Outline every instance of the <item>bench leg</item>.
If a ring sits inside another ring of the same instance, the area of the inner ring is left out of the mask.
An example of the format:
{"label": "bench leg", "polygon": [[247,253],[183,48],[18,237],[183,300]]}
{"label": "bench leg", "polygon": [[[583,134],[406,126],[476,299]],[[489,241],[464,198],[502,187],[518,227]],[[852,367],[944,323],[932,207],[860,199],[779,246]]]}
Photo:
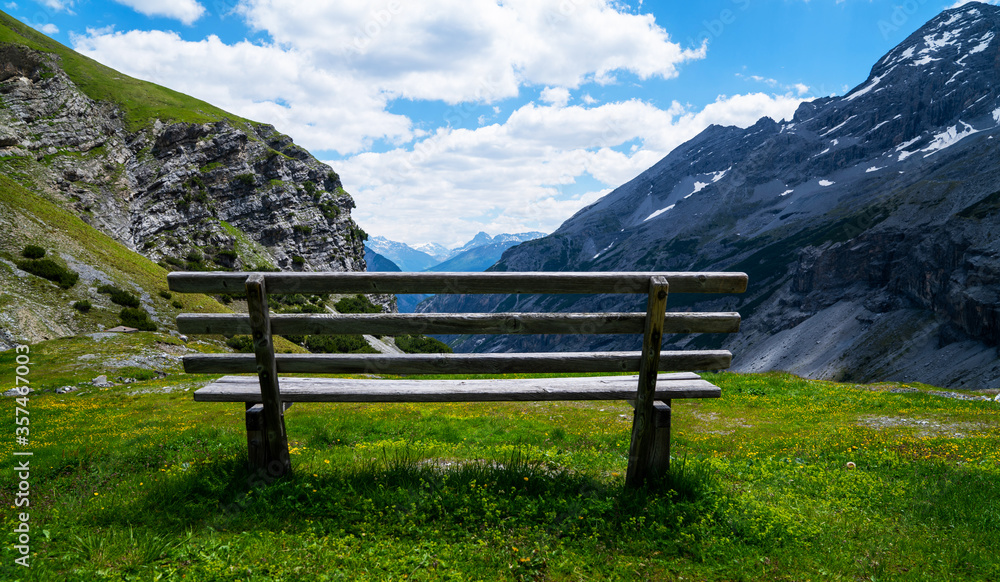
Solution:
{"label": "bench leg", "polygon": [[670,451],[671,441],[670,437],[671,425],[671,407],[669,401],[654,403],[654,420],[655,434],[648,473],[653,478],[661,477],[669,471],[670,463]]}
{"label": "bench leg", "polygon": [[[268,448],[267,446],[263,403],[246,403],[245,421],[247,436],[249,470],[254,471],[262,470],[268,472],[268,467],[272,460],[280,461],[280,459],[268,459]],[[281,416],[282,432],[284,434],[284,411],[290,407],[292,403],[284,403]]]}
{"label": "bench leg", "polygon": [[[670,432],[671,428],[671,400],[659,402],[654,402],[652,418],[653,428],[653,442],[647,457],[644,461],[647,476],[654,478],[662,477],[669,471],[671,442]],[[628,403],[635,407],[635,400]]]}

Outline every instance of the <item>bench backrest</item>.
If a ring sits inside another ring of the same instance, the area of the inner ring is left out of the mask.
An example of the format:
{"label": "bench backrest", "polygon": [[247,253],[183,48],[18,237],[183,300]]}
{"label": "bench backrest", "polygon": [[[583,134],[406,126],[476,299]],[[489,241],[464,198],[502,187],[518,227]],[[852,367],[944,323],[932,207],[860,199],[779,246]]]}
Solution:
{"label": "bench backrest", "polygon": [[[255,354],[204,354],[184,356],[185,371],[192,373],[252,373],[261,371],[262,357],[273,360],[275,373],[368,373],[401,374],[571,372],[640,372],[644,362],[655,370],[681,371],[723,369],[730,366],[731,354],[724,350],[659,351],[662,333],[727,333],[739,331],[739,313],[665,313],[667,293],[742,293],[747,287],[745,273],[611,272],[370,273],[366,272],[302,273],[176,272],[168,274],[169,289],[176,292],[248,293],[248,314],[181,314],[177,321],[182,334],[254,335]],[[267,308],[267,294],[374,294],[418,293],[495,294],[643,294],[649,296],[646,312],[553,313],[271,314]],[[383,335],[424,334],[645,334],[643,352],[561,352],[501,354],[273,354],[272,335],[366,334]]]}

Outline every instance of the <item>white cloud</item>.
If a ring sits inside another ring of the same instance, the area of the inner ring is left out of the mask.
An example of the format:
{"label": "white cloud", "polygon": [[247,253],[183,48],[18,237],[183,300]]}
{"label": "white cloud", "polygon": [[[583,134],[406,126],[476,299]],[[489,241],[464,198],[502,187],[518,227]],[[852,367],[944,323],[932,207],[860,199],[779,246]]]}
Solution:
{"label": "white cloud", "polygon": [[570,92],[564,88],[555,88],[545,87],[540,94],[540,99],[544,102],[560,107],[565,107],[568,103],[570,99]]}
{"label": "white cloud", "polygon": [[685,49],[671,40],[651,16],[618,12],[608,0],[513,0],[499,4],[493,0],[422,0],[378,2],[367,5],[339,2],[301,2],[297,0],[244,0],[238,9],[252,26],[267,33],[277,42],[312,55],[319,66],[349,70],[390,93],[407,98],[440,100],[450,103],[470,101],[490,102],[517,95],[521,84],[544,85],[574,88],[588,80],[609,78],[614,71],[628,71],[644,79],[652,77],[673,78],[680,63],[705,57],[705,46]]}
{"label": "white cloud", "polygon": [[[790,118],[801,99],[788,95],[753,94],[722,97],[700,111],[691,111],[675,102],[667,111],[636,99],[592,108],[525,105],[513,112],[504,123],[473,129],[442,128],[411,148],[400,148],[384,153],[366,153],[332,163],[359,204],[352,214],[367,231],[412,244],[434,241],[452,245],[467,240],[480,230],[492,232],[552,231],[571,215],[654,164],[675,147],[714,123],[747,127],[766,115],[775,119]],[[576,183],[589,175],[608,187],[584,192]],[[623,153],[616,148],[639,139],[644,146]]]}
{"label": "white cloud", "polygon": [[[586,93],[578,105],[570,105],[570,91],[586,84],[612,82],[615,76],[673,78],[684,62],[705,57],[705,47],[682,48],[648,15],[618,12],[612,0],[430,0],[322,3],[287,0],[243,0],[236,9],[252,26],[268,34],[272,42],[225,43],[215,36],[191,42],[172,32],[95,30],[71,37],[75,49],[127,74],[160,83],[248,118],[272,123],[309,150],[337,151],[347,159],[331,162],[359,203],[353,214],[369,232],[412,243],[434,241],[450,244],[463,242],[482,229],[490,232],[551,231],[572,214],[645,169],[710,124],[749,126],[762,116],[789,117],[801,100],[790,88],[785,96],[756,93],[720,97],[699,111],[676,102],[664,109],[638,99],[600,104]],[[522,87],[541,88],[540,104],[522,102],[506,118],[484,115],[477,128],[415,126],[408,117],[388,111],[393,99],[445,101],[455,112],[469,104],[492,104],[494,116],[506,110]],[[377,139],[393,145],[389,152],[365,152]]]}
{"label": "white cloud", "polygon": [[72,8],[74,4],[74,0],[36,0],[45,7],[55,12],[60,12],[64,11],[71,12]]}
{"label": "white cloud", "polygon": [[379,138],[402,144],[416,136],[407,117],[386,112],[387,103],[397,98],[440,100],[451,104],[493,102],[517,95],[523,84],[571,88],[589,79],[606,79],[613,71],[626,70],[642,78],[675,76],[680,63],[705,56],[705,48],[682,50],[650,16],[620,13],[605,0],[514,0],[501,5],[492,0],[446,0],[380,1],[368,4],[341,2],[300,2],[296,0],[245,0],[236,7],[251,26],[267,32],[274,42],[225,44],[213,36],[197,42],[163,31],[92,31],[72,37],[75,49],[122,72],[188,93],[243,116],[271,121],[310,150],[335,150],[343,154],[359,152]]}
{"label": "white cloud", "polygon": [[789,85],[781,82],[773,78],[769,78],[758,75],[752,75],[746,76],[740,73],[736,73],[736,77],[741,78],[745,80],[764,84],[772,88],[788,92],[795,92],[800,96],[804,96],[810,91],[810,87],[800,82]]}
{"label": "white cloud", "polygon": [[72,35],[72,42],[76,50],[126,74],[153,81],[199,98],[240,116],[272,123],[309,150],[326,149],[347,153],[361,150],[378,138],[405,142],[412,138],[409,119],[386,111],[387,98],[362,80],[315,67],[300,52],[244,41],[229,46],[213,35],[199,42],[184,41],[175,33],[158,31],[102,32],[88,30],[86,36]]}
{"label": "white cloud", "polygon": [[18,8],[18,4],[15,2],[8,2],[4,4],[4,5],[7,10],[14,10]]}
{"label": "white cloud", "polygon": [[118,3],[129,7],[142,14],[153,17],[160,16],[178,20],[188,25],[192,24],[204,14],[205,8],[195,0],[113,0]]}
{"label": "white cloud", "polygon": [[36,29],[45,34],[49,35],[53,35],[59,33],[59,28],[55,24],[47,23],[38,27]]}

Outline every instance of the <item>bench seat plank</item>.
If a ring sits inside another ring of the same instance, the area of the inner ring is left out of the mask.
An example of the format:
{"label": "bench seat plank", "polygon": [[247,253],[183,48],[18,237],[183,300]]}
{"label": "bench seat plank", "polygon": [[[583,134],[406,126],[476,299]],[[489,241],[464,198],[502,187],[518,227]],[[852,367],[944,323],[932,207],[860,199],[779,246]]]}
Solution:
{"label": "bench seat plank", "polygon": [[[334,378],[306,378],[280,377],[280,397],[283,402],[468,402],[598,400],[627,400],[635,398],[638,375],[589,377],[477,380],[354,379]],[[194,400],[204,402],[260,402],[260,384],[253,376],[226,376],[194,392]],[[722,390],[694,374],[659,374],[654,399],[660,401],[678,398],[719,398]]]}
{"label": "bench seat plank", "polygon": [[[396,355],[372,354],[276,354],[277,372],[282,373],[327,373],[424,374],[582,373],[634,372],[639,370],[641,352],[549,352],[545,353],[512,353],[408,354]],[[704,350],[700,351],[662,351],[660,358],[660,371],[720,370],[730,367],[731,352],[723,350]],[[258,368],[253,354],[200,354],[183,356],[184,369],[188,373],[253,373]]]}

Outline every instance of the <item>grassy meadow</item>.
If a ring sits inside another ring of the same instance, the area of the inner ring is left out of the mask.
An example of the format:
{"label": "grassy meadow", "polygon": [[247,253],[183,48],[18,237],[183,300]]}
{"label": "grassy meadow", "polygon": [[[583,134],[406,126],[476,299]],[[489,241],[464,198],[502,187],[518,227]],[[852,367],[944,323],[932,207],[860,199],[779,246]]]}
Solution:
{"label": "grassy meadow", "polygon": [[[15,565],[17,476],[5,469],[2,580],[183,580],[187,581],[340,580],[1000,580],[1000,403],[936,397],[926,385],[858,385],[804,380],[787,374],[707,374],[724,391],[721,400],[675,401],[673,471],[657,488],[632,492],[623,488],[632,409],[626,403],[380,404],[298,404],[286,412],[295,476],[278,482],[244,469],[246,444],[241,405],[195,403],[190,393],[211,378],[181,374],[175,360],[162,360],[158,374],[121,360],[106,372],[117,385],[101,390],[88,381],[120,351],[182,348],[166,334],[144,333],[126,339],[83,337],[32,345],[29,445],[15,444],[15,398],[3,398],[1,451],[7,468],[16,450],[30,450],[30,568]],[[0,381],[5,390],[14,385],[15,353],[0,353]],[[52,391],[63,384],[82,387],[64,395]]]}

